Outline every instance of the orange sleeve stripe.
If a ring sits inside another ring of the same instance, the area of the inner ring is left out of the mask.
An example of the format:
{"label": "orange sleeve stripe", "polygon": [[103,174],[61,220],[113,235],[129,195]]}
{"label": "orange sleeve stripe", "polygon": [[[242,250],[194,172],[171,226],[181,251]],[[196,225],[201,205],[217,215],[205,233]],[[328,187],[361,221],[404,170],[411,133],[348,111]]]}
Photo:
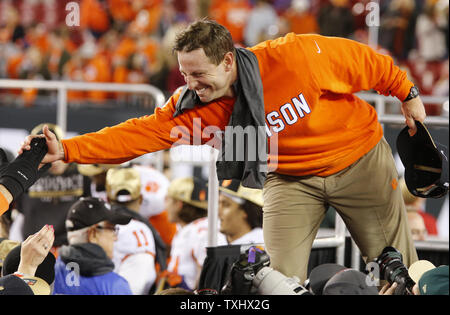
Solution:
{"label": "orange sleeve stripe", "polygon": [[[154,259],[156,257],[154,253],[149,251],[147,251],[143,252],[143,253],[151,255]],[[129,254],[125,256],[124,257],[121,261],[122,264],[127,258],[128,258],[133,255],[135,254]]]}
{"label": "orange sleeve stripe", "polygon": [[0,215],[1,215],[9,209],[9,203],[6,198],[1,192],[0,195]]}
{"label": "orange sleeve stripe", "polygon": [[[203,129],[209,126],[216,126],[223,131],[233,110],[234,100],[230,98],[211,103],[207,106],[190,109],[174,118],[175,106],[181,90],[171,97],[164,107],[156,109],[154,114],[130,119],[120,124],[102,129],[96,132],[81,135],[61,141],[65,152],[65,163],[74,162],[88,164],[98,163],[117,164],[125,162],[144,154],[170,148],[174,144],[190,144],[193,137],[191,133],[194,128],[194,119],[198,118]],[[207,138],[201,137],[201,141],[205,143],[215,137],[211,135]]]}

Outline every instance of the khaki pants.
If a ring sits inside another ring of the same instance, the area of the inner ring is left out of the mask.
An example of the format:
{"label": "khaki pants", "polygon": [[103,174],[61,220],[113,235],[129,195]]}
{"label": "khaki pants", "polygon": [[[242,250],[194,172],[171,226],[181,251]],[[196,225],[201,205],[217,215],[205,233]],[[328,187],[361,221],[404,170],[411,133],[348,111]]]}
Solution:
{"label": "khaki pants", "polygon": [[309,176],[305,177],[293,177],[273,173],[269,174],[263,189],[264,201],[264,218],[263,225],[265,246],[271,260],[271,266],[287,276],[298,276],[302,282],[306,280],[309,257],[312,244],[329,205],[334,207],[345,223],[353,239],[358,246],[366,263],[379,256],[385,246],[392,246],[402,253],[404,262],[407,267],[418,259],[407,220],[406,211],[400,189],[397,185],[398,176],[391,150],[384,137],[374,148],[355,163],[336,174],[326,177]]}

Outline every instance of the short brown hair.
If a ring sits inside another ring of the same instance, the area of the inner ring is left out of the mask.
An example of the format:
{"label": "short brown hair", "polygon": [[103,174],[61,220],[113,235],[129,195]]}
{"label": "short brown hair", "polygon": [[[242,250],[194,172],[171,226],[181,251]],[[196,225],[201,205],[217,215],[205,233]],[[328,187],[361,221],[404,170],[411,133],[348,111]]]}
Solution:
{"label": "short brown hair", "polygon": [[180,220],[185,223],[190,223],[196,220],[207,216],[207,211],[201,208],[197,207],[196,207],[185,202],[183,202],[183,206],[181,210],[179,211],[177,215]]}
{"label": "short brown hair", "polygon": [[184,30],[177,34],[173,51],[175,52],[182,51],[189,52],[203,47],[203,49],[207,57],[216,65],[220,64],[224,58],[225,54],[229,52],[235,53],[234,43],[230,32],[223,26],[214,21],[205,18],[192,23]]}

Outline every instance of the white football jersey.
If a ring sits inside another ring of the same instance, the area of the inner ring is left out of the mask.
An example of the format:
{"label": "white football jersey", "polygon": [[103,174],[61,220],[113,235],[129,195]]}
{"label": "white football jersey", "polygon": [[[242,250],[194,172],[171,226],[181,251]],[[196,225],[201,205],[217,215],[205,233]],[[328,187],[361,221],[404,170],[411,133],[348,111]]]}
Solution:
{"label": "white football jersey", "polygon": [[[170,262],[168,266],[168,270],[182,276],[185,283],[190,289],[194,289],[206,256],[206,248],[208,244],[208,223],[207,216],[196,220],[178,230],[173,239],[170,256]],[[219,233],[219,243],[224,243],[224,238],[223,234]]]}
{"label": "white football jersey", "polygon": [[139,171],[141,179],[141,192],[143,197],[143,201],[140,209],[140,213],[144,218],[148,218],[155,215],[159,214],[165,210],[165,199],[170,182],[168,178],[164,174],[157,170],[151,167],[139,165],[135,165],[132,167]]}
{"label": "white football jersey", "polygon": [[133,219],[126,225],[118,225],[119,229],[116,242],[114,244],[114,253],[113,260],[115,267],[115,272],[127,279],[134,294],[147,294],[154,282],[156,277],[155,262],[155,241],[151,229],[145,224],[137,220]]}

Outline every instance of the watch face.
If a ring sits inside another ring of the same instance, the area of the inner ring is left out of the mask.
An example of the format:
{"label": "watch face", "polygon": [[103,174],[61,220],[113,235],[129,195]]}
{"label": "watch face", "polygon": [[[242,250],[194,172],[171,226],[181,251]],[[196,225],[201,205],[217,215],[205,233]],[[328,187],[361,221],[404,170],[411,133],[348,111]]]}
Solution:
{"label": "watch face", "polygon": [[410,100],[418,96],[419,95],[419,91],[417,87],[416,86],[412,86],[414,87],[411,87],[410,91],[406,99],[404,100],[406,101]]}

